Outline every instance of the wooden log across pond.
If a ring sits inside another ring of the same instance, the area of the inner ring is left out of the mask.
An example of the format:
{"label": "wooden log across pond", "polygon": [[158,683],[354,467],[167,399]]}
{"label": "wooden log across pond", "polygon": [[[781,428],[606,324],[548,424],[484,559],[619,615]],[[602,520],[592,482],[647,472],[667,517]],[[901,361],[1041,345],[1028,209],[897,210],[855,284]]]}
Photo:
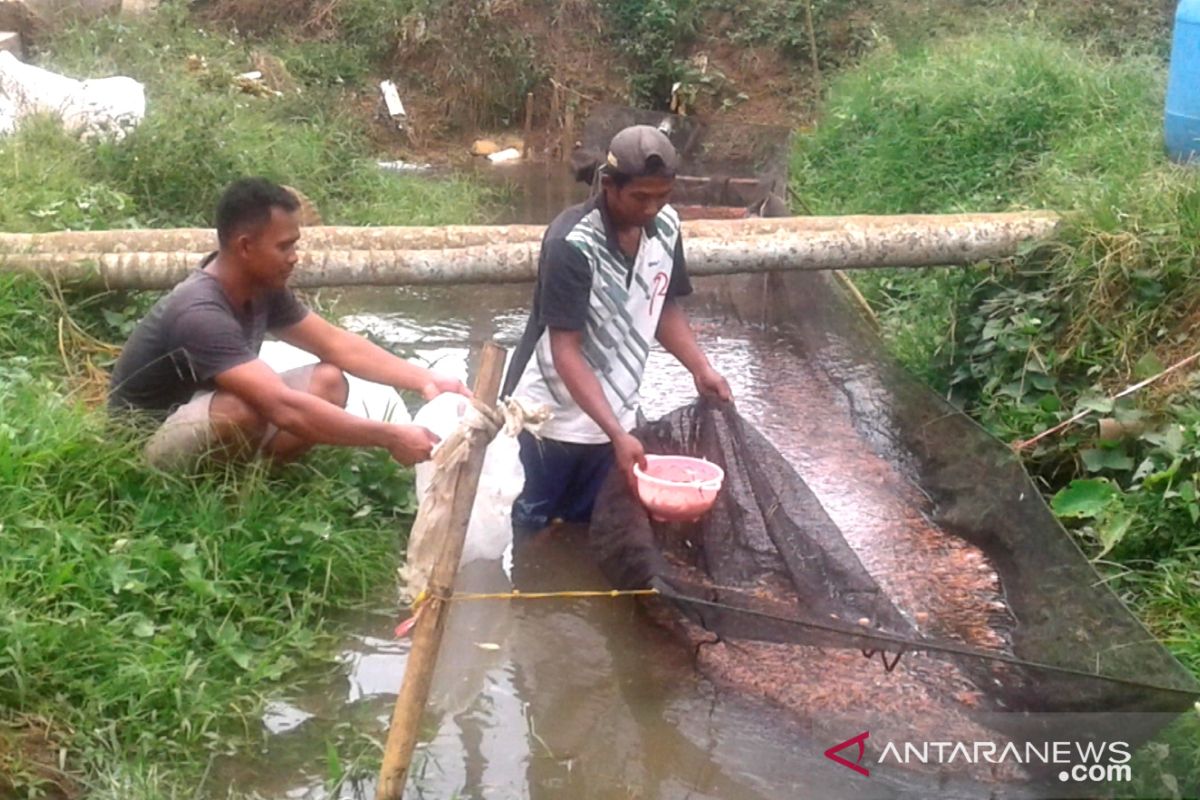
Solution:
{"label": "wooden log across pond", "polygon": [[[703,275],[786,270],[818,270],[965,265],[1014,255],[1022,244],[1051,237],[1061,220],[1052,211],[994,214],[810,217],[688,221],[682,224],[690,274]],[[300,263],[290,282],[297,287],[417,285],[524,282],[534,280],[543,226],[503,226],[387,227],[314,227],[303,229]],[[176,284],[217,244],[212,230],[175,229],[24,234],[0,234],[0,271],[25,271],[97,288],[126,289],[164,289]]]}

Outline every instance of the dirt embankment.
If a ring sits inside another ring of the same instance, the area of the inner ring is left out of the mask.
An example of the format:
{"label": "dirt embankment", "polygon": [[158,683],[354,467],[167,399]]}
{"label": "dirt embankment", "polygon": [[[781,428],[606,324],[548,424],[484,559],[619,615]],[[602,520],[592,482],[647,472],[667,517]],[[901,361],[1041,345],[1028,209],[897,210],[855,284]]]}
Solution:
{"label": "dirt embankment", "polygon": [[[408,154],[435,153],[487,131],[520,131],[525,125],[527,97],[531,96],[533,153],[553,157],[569,146],[593,103],[627,103],[667,110],[673,100],[666,90],[645,91],[647,73],[679,81],[678,99],[690,114],[721,120],[802,127],[810,122],[831,75],[875,50],[995,25],[1045,24],[1065,36],[1085,39],[1114,54],[1129,48],[1130,42],[1165,42],[1174,8],[1174,0],[1064,0],[1050,8],[1036,0],[993,0],[982,14],[979,3],[968,0],[813,0],[811,18],[804,3],[793,0],[652,0],[638,7],[643,16],[671,8],[676,28],[654,40],[663,46],[638,55],[629,37],[627,3],[611,0],[449,0],[435,4],[414,2],[404,14],[402,4],[352,0],[296,0],[282,16],[278,0],[208,0],[196,6],[201,14],[250,35],[275,34],[316,41],[371,42],[376,57],[371,74],[396,81],[412,121]],[[364,86],[360,105],[372,114],[378,99]]]}
{"label": "dirt embankment", "polygon": [[[429,10],[408,13],[373,31],[387,40],[371,73],[397,82],[412,124],[412,149],[419,153],[439,142],[466,141],[482,132],[523,129],[528,95],[532,95],[532,148],[551,157],[570,145],[593,103],[633,103],[633,77],[650,67],[627,56],[613,27],[611,15],[600,0],[490,0],[449,0]],[[681,96],[689,113],[769,124],[791,125],[808,117],[818,90],[808,57],[772,43],[763,27],[768,17],[750,15],[732,3],[717,3],[699,15],[692,31],[678,41],[670,57],[681,83]],[[281,21],[277,0],[211,0],[200,11],[209,21],[226,24],[251,37],[282,34],[291,38],[334,42],[347,36],[351,21],[347,13],[352,0],[299,0]],[[854,13],[839,20],[834,33],[820,36],[833,52],[852,41],[862,43],[869,19]],[[640,104],[667,110],[671,97],[640,98]],[[364,90],[363,105],[373,110],[375,98]],[[782,4],[757,0],[755,8]]]}

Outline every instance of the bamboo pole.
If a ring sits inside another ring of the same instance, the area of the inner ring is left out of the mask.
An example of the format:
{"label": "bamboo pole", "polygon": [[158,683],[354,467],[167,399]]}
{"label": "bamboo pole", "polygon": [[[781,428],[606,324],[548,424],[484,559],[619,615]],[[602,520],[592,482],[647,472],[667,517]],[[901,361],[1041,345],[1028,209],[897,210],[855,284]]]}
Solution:
{"label": "bamboo pole", "polygon": [[562,151],[562,158],[565,162],[569,160],[574,150],[574,119],[575,105],[571,98],[565,98],[565,105],[563,125],[561,133]]}
{"label": "bamboo pole", "polygon": [[[829,217],[691,221],[683,224],[690,273],[697,275],[724,274],[778,270],[812,270],[963,265],[1014,255],[1021,243],[1051,236],[1060,221],[1056,214],[1041,212],[878,217]],[[458,229],[382,229],[316,228],[312,240],[302,240],[301,258],[291,283],[297,287],[528,282],[536,277],[538,250],[544,226],[477,226]],[[116,289],[167,289],[186,276],[206,250],[146,252],[130,251],[86,252],[74,250],[85,234],[57,234],[67,238],[53,241],[41,234],[35,250],[28,235],[0,235],[0,271],[28,271],[92,287]],[[492,242],[454,247],[428,247],[439,242]]]}
{"label": "bamboo pole", "polygon": [[814,82],[816,86],[818,95],[821,93],[822,79],[816,37],[813,9],[813,0],[805,0],[805,6],[806,26],[808,35],[811,61],[814,77]]}
{"label": "bamboo pole", "polygon": [[525,99],[524,137],[521,157],[527,160],[530,146],[530,139],[532,135],[532,122],[534,102],[534,93],[528,92]]}
{"label": "bamboo pole", "polygon": [[559,87],[556,83],[552,83],[551,100],[550,119],[547,125],[547,138],[549,153],[551,160],[564,160],[569,153],[559,151],[556,159],[554,151],[558,149],[558,145],[553,144],[553,140],[550,135],[555,129],[561,125],[560,116],[560,91]]}
{"label": "bamboo pole", "polygon": [[[426,599],[414,628],[412,644],[401,687],[393,712],[379,777],[376,800],[399,800],[402,796],[416,743],[421,716],[428,697],[456,577],[488,442],[477,438],[471,445],[466,460],[455,468],[452,507],[442,549],[429,580]],[[497,401],[506,354],[503,348],[489,342],[483,349],[474,389],[476,399],[493,409]]]}
{"label": "bamboo pole", "polygon": [[[506,243],[539,242],[545,231],[545,225],[517,224],[505,225],[393,226],[365,227],[339,226],[302,227],[301,250],[381,250],[436,250]],[[683,223],[684,238],[735,237],[789,232],[802,233],[833,230],[853,226],[881,229],[905,227],[914,229],[964,225],[992,226],[997,225],[1033,226],[1050,230],[1060,221],[1054,212],[1029,212],[931,215],[845,216],[806,216],[751,218],[735,220],[688,220]],[[107,253],[112,254],[186,252],[204,254],[217,248],[216,234],[212,229],[181,228],[92,231],[68,231],[36,234],[0,233],[0,255],[44,253]]]}

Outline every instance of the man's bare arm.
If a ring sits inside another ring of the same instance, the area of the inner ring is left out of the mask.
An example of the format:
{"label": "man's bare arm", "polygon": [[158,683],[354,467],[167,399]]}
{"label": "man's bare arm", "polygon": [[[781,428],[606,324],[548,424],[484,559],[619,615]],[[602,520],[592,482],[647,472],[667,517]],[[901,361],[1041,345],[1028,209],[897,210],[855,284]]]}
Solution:
{"label": "man's bare arm", "polygon": [[292,389],[263,361],[256,359],[220,373],[215,379],[218,388],[238,397],[279,428],[315,444],[386,448],[400,462],[410,464],[427,459],[438,438],[421,426],[398,425],[359,418],[314,395]]}
{"label": "man's bare arm", "polygon": [[315,313],[309,313],[299,322],[279,332],[283,341],[317,355],[320,359],[362,379],[392,386],[398,390],[407,389],[419,392],[428,400],[446,390],[470,396],[470,391],[459,381],[402,359],[363,337],[331,324]]}

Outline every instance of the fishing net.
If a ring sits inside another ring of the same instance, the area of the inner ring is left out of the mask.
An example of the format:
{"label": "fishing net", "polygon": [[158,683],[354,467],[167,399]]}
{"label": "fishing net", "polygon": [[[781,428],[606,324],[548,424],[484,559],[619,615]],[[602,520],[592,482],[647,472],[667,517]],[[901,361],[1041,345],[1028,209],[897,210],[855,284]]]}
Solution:
{"label": "fishing net", "polygon": [[[958,737],[970,741],[998,732],[1021,742],[1064,735],[1062,727],[1035,724],[1032,715],[1057,714],[1065,726],[1071,712],[1110,713],[1109,722],[1090,720],[1088,736],[1145,741],[1174,714],[1192,706],[1200,686],[1109,589],[1053,515],[1012,452],[897,366],[831,275],[794,273],[732,279],[730,294],[757,298],[760,321],[781,332],[779,363],[801,365],[804,379],[790,383],[824,387],[775,421],[775,431],[762,432],[746,422],[732,405],[698,400],[636,430],[648,452],[708,458],[725,469],[725,483],[711,512],[694,524],[654,522],[620,475],[612,475],[600,492],[588,539],[606,576],[617,588],[656,587],[664,599],[650,601],[650,615],[693,647],[703,673],[761,696],[803,718],[852,716],[866,709],[886,715],[893,735]],[[831,515],[808,483],[819,481],[827,500],[836,485],[854,488],[859,506]],[[774,446],[775,432],[803,428],[809,452],[787,459]],[[1030,779],[1028,774],[1006,776],[993,770],[979,780]],[[791,462],[807,459],[804,479]]]}

